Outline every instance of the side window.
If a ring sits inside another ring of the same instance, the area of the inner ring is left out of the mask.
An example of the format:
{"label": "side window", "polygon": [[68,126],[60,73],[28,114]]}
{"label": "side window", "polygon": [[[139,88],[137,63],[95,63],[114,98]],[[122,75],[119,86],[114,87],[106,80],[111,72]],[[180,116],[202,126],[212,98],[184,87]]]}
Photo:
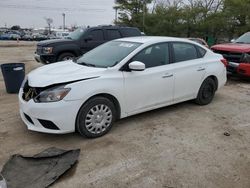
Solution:
{"label": "side window", "polygon": [[140,52],[132,58],[132,61],[139,61],[144,63],[146,67],[147,68],[159,66],[169,64],[169,48],[168,43],[162,43],[160,44],[153,45],[151,46],[146,48]]}
{"label": "side window", "polygon": [[138,36],[142,35],[141,34],[139,30],[135,28],[121,28],[121,31],[124,37]]}
{"label": "side window", "polygon": [[110,29],[106,30],[107,32],[107,39],[109,40],[118,39],[116,38],[121,38],[121,35],[119,31],[114,29]]}
{"label": "side window", "polygon": [[97,30],[92,30],[90,33],[90,34],[93,38],[93,41],[100,41],[104,40],[103,33],[103,31],[99,29]]}
{"label": "side window", "polygon": [[187,43],[175,42],[177,43],[173,43],[174,60],[174,62],[178,62],[190,60],[199,58],[197,52],[197,51],[194,45]]}
{"label": "side window", "polygon": [[200,57],[203,57],[206,53],[207,51],[204,49],[198,46],[197,47],[197,48],[200,54]]}

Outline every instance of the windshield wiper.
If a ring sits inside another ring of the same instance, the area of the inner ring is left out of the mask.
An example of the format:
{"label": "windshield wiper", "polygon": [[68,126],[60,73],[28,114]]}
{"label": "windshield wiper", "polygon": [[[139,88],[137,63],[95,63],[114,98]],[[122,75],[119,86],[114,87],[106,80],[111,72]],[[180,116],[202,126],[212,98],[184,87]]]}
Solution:
{"label": "windshield wiper", "polygon": [[78,63],[78,64],[91,67],[96,67],[96,65],[88,63],[82,62]]}
{"label": "windshield wiper", "polygon": [[237,42],[237,40],[235,43],[245,44],[245,42],[239,42],[241,41]]}

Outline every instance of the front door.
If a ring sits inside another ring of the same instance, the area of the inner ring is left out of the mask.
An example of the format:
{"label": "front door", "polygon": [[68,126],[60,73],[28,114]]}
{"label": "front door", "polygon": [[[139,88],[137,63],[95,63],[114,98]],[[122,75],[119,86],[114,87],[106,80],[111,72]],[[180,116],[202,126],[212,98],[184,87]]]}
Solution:
{"label": "front door", "polygon": [[124,78],[125,96],[126,107],[128,115],[136,114],[137,113],[152,109],[172,103],[173,99],[174,83],[174,77],[172,72],[169,68],[169,47],[168,43],[159,43],[146,48],[133,57],[129,62],[135,61],[139,61],[144,63],[147,68],[143,71],[123,71]]}

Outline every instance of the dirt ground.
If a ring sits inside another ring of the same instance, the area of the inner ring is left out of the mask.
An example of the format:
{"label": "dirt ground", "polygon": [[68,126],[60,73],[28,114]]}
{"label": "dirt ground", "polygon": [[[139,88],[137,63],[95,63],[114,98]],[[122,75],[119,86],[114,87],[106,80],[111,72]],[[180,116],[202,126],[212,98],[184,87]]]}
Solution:
{"label": "dirt ground", "polygon": [[[194,188],[250,188],[250,81],[245,81],[235,78],[229,79],[227,85],[218,91],[213,102],[206,106],[199,106],[191,102],[187,102],[156,110],[138,115],[118,121],[108,135],[97,139],[86,139],[75,133],[64,135],[51,135],[28,131],[19,116],[17,94],[6,94],[2,76],[0,73],[0,169],[12,154],[33,155],[49,147],[53,146],[65,149],[81,148],[81,152],[78,164],[52,186],[56,188],[83,187],[137,187],[150,188],[154,187],[175,188],[189,187]],[[26,64],[26,73],[40,65],[32,59],[35,48],[35,42],[2,42],[0,44],[0,64],[11,62],[22,62]],[[225,136],[223,132],[228,132],[231,136]]]}

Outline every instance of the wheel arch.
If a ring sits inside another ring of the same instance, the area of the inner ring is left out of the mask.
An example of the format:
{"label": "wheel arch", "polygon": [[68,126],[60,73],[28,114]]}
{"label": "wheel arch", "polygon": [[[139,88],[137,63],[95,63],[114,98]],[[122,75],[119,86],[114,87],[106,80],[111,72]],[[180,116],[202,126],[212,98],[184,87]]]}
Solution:
{"label": "wheel arch", "polygon": [[121,113],[121,107],[119,102],[117,98],[114,96],[110,94],[106,93],[99,93],[101,94],[97,94],[93,96],[88,99],[89,100],[95,97],[104,97],[110,100],[115,106],[116,112],[117,110],[116,118],[119,119],[120,119]]}
{"label": "wheel arch", "polygon": [[63,50],[59,52],[58,52],[56,56],[56,60],[58,61],[59,57],[64,53],[70,53],[76,56],[77,57],[78,56],[76,52],[73,50]]}
{"label": "wheel arch", "polygon": [[207,79],[208,78],[210,78],[214,80],[216,87],[216,91],[218,88],[218,78],[214,75],[210,75],[206,77],[203,81]]}
{"label": "wheel arch", "polygon": [[121,115],[121,107],[119,102],[116,97],[111,94],[105,93],[100,93],[96,94],[90,97],[83,103],[79,109],[76,117],[76,122],[77,120],[77,118],[79,114],[80,110],[82,107],[83,106],[90,100],[96,97],[103,97],[109,99],[114,105],[117,112],[116,117],[116,119],[120,119]]}

